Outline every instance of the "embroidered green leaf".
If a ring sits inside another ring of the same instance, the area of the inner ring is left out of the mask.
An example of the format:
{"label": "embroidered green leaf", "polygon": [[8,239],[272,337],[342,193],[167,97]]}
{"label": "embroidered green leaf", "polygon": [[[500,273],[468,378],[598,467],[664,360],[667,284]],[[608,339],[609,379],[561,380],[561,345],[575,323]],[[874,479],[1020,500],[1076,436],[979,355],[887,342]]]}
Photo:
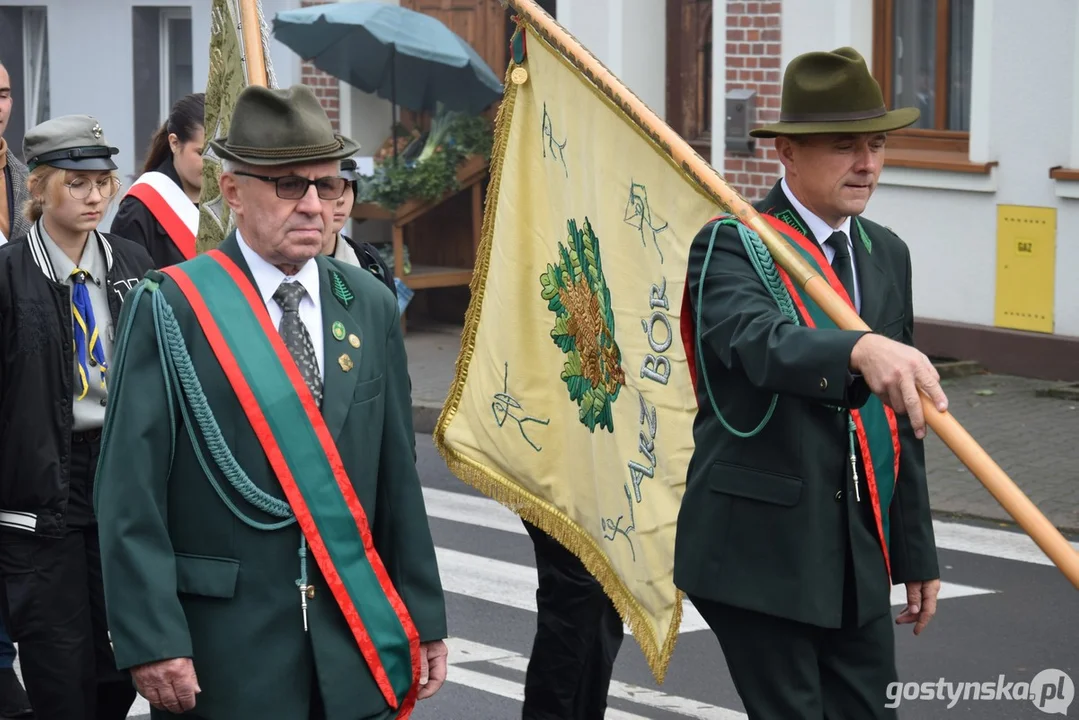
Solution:
{"label": "embroidered green leaf", "polygon": [[856,222],[861,240],[866,248],[867,252],[872,253],[872,243],[868,235],[865,231],[861,223],[856,220]]}
{"label": "embroidered green leaf", "polygon": [[581,422],[593,432],[597,425],[613,433],[613,415],[609,407],[626,381],[625,371],[621,366],[621,353],[614,336],[614,316],[610,294],[602,269],[599,240],[587,218],[580,228],[574,219],[568,220],[567,241],[559,244],[557,251],[558,265],[549,265],[540,276],[541,296],[555,315],[554,326],[550,332],[553,342],[568,356],[560,378],[566,383],[570,398],[579,405]]}
{"label": "embroidered green leaf", "polygon": [[331,272],[332,291],[335,296],[347,309],[355,298],[351,290],[340,273],[335,271]]}

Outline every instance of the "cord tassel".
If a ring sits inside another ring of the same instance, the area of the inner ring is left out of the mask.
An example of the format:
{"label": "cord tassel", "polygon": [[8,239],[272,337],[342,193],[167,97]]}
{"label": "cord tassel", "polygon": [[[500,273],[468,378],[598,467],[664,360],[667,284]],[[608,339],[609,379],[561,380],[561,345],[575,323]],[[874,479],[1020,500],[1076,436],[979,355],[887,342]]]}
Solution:
{"label": "cord tassel", "polygon": [[857,468],[856,444],[855,439],[856,427],[852,418],[848,415],[849,430],[848,431],[850,446],[850,460],[853,476],[854,488],[857,502],[861,502],[859,487],[859,478]]}

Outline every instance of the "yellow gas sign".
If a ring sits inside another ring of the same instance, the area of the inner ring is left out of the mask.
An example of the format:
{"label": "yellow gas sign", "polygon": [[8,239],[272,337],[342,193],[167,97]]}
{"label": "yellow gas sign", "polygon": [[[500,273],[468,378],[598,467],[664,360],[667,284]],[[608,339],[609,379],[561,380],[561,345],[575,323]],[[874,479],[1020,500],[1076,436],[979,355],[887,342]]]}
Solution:
{"label": "yellow gas sign", "polygon": [[1007,205],[998,205],[997,230],[997,257],[995,325],[1004,328],[1052,333],[1054,326],[1056,208]]}

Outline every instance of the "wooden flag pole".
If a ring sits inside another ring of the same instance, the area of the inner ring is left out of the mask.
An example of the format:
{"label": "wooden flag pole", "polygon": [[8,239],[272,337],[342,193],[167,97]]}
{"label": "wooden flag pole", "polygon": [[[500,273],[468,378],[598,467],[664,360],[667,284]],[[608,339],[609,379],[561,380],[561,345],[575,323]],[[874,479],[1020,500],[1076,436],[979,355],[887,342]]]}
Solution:
{"label": "wooden flag pole", "polygon": [[[850,330],[871,330],[866,324],[761,216],[752,206],[725,182],[715,169],[707,163],[676,133],[627,88],[571,35],[532,0],[502,0],[511,6],[629,116],[635,120],[676,162],[744,223],[759,235],[774,259],[809,295],[840,328]],[[1079,554],[1020,489],[967,432],[951,414],[938,412],[928,397],[922,396],[922,408],[928,424],[1075,586],[1079,590]]]}
{"label": "wooden flag pole", "polygon": [[247,68],[247,84],[266,87],[268,83],[268,76],[266,70],[264,50],[262,43],[262,36],[258,10],[259,0],[240,0],[242,37],[244,52],[244,58]]}

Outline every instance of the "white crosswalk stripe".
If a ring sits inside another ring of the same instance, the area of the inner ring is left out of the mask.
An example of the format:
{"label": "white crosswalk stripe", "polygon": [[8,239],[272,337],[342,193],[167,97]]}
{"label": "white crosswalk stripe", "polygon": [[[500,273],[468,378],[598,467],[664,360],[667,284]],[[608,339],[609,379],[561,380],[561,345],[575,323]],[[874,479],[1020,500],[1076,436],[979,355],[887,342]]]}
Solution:
{"label": "white crosswalk stripe", "polygon": [[[468,664],[487,663],[523,673],[527,670],[528,658],[518,653],[458,638],[450,638],[447,642],[450,652],[450,667],[447,673],[447,681],[478,689],[503,694],[494,690],[487,690],[486,685],[490,680],[508,681],[461,667]],[[666,694],[658,691],[612,680],[608,696],[671,713],[701,720],[744,720],[747,716],[743,713],[711,705],[698,701]],[[607,719],[640,717],[609,708],[606,714]],[[520,688],[521,695],[514,695],[513,699],[523,699],[523,686],[513,684]]]}
{"label": "white crosswalk stripe", "polygon": [[[435,547],[445,592],[528,612],[536,612],[537,575],[534,566],[515,563],[444,547]],[[529,658],[516,652],[457,637],[450,639],[450,669],[448,682],[519,702],[523,699],[523,678]],[[939,549],[1042,565],[1053,564],[1029,537],[1023,533],[938,521],[933,523]],[[428,515],[432,518],[522,536],[528,535],[519,517],[509,509],[490,499],[469,493],[423,488]],[[612,680],[609,697],[649,709],[700,720],[744,720],[745,713]],[[996,590],[944,581],[941,586],[940,601],[991,594]],[[681,633],[708,631],[708,626],[688,600],[684,607]],[[608,720],[645,720],[648,716],[611,708],[607,714]],[[482,671],[485,664],[520,673],[521,682]],[[128,717],[144,716],[150,711],[147,702],[140,696]],[[905,587],[897,586],[892,589],[891,600],[894,607],[905,603]]]}
{"label": "white crosswalk stripe", "polygon": [[[532,612],[536,612],[535,591],[538,583],[535,568],[442,548],[437,548],[437,555],[444,587],[447,591]],[[518,516],[497,502],[486,498],[434,489],[424,488],[424,494],[428,515],[440,519],[519,534],[527,533]],[[939,600],[988,594],[996,591],[950,582],[942,582]],[[707,624],[687,600],[683,607],[682,633],[708,630]],[[890,600],[893,606],[906,604],[906,589],[901,585],[892,588]],[[991,548],[994,554],[1006,539],[998,539]],[[974,544],[968,541],[964,546],[969,553]]]}

